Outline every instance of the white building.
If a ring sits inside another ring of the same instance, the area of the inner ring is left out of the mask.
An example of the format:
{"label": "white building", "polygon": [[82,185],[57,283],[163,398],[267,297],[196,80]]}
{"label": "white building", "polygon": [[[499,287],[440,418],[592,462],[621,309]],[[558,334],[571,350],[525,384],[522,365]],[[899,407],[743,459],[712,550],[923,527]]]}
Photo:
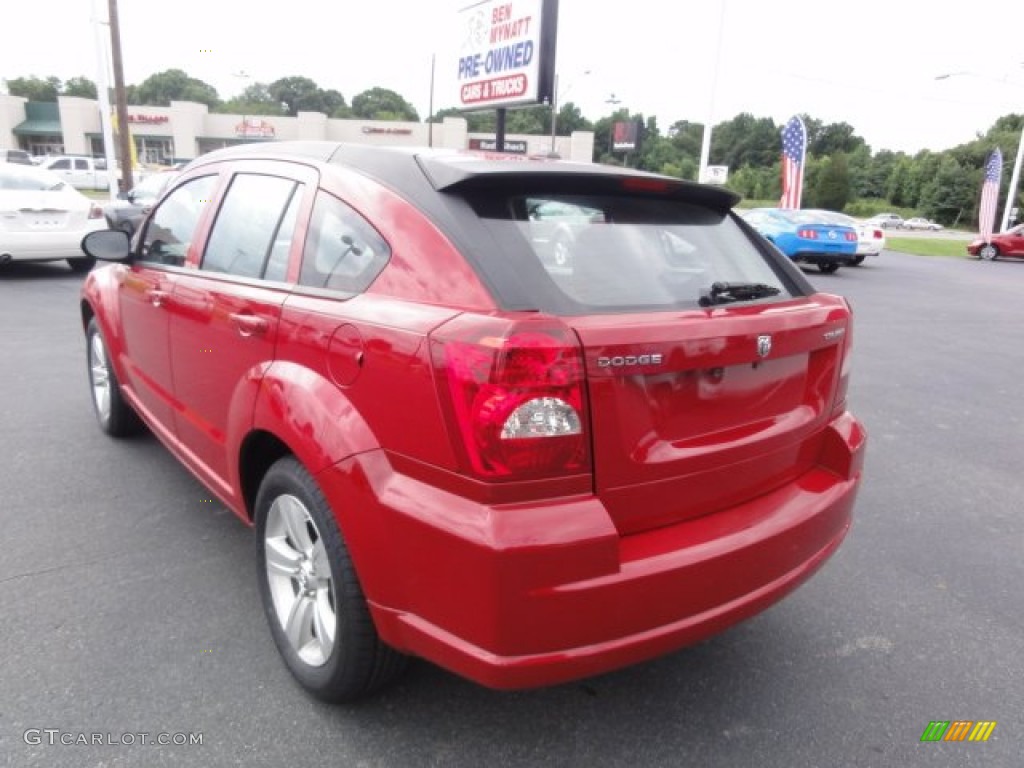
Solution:
{"label": "white building", "polygon": [[[299,112],[296,117],[239,115],[210,113],[206,104],[174,100],[169,107],[149,106],[128,106],[128,120],[140,163],[163,164],[190,159],[211,150],[238,143],[274,140],[328,140],[379,145],[493,149],[492,134],[469,134],[464,118],[447,118],[435,124],[331,118],[320,112]],[[29,102],[24,98],[0,93],[0,147],[21,148],[33,154],[70,154],[103,156],[103,144],[98,101],[61,95],[56,103]],[[594,139],[592,131],[576,131],[570,136],[556,136],[555,152],[563,158],[586,162],[592,162]],[[507,135],[505,150],[519,154],[546,155],[551,151],[551,136]]]}

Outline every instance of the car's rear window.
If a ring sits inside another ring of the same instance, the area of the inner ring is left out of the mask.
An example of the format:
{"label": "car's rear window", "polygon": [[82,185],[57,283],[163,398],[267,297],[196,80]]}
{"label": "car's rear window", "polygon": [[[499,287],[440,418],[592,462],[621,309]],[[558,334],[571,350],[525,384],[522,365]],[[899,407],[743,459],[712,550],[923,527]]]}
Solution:
{"label": "car's rear window", "polygon": [[0,190],[25,191],[57,191],[63,189],[66,185],[58,176],[45,172],[39,171],[33,167],[26,167],[18,165],[10,165],[0,168]]}
{"label": "car's rear window", "polygon": [[607,312],[697,307],[701,295],[715,282],[758,283],[772,286],[780,291],[772,300],[793,296],[787,278],[769,261],[728,213],[673,199],[627,196],[544,194],[528,194],[469,201],[502,246],[504,258],[522,259],[523,274],[534,273],[538,310],[559,313]]}

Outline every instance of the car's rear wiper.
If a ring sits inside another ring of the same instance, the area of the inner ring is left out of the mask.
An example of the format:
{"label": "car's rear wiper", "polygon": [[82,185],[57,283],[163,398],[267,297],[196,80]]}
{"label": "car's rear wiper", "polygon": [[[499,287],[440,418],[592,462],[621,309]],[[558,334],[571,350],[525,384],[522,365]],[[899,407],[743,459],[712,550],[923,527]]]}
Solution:
{"label": "car's rear wiper", "polygon": [[714,305],[773,296],[780,293],[780,289],[771,285],[756,283],[744,283],[714,282],[710,287],[702,291],[699,301],[700,306],[707,307]]}

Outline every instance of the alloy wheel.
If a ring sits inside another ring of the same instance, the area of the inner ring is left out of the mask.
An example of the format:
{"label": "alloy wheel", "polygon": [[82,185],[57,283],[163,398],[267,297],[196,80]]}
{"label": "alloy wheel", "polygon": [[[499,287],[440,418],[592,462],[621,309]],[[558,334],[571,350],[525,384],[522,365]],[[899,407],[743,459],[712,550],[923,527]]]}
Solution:
{"label": "alloy wheel", "polygon": [[89,361],[93,399],[100,420],[105,423],[110,420],[111,406],[111,386],[110,375],[104,343],[99,333],[93,333],[90,340],[89,349]]}
{"label": "alloy wheel", "polygon": [[335,593],[333,576],[322,537],[306,506],[295,495],[283,494],[275,499],[269,508],[264,536],[266,575],[275,615],[292,649],[305,664],[315,667],[325,665],[334,648],[337,625]]}

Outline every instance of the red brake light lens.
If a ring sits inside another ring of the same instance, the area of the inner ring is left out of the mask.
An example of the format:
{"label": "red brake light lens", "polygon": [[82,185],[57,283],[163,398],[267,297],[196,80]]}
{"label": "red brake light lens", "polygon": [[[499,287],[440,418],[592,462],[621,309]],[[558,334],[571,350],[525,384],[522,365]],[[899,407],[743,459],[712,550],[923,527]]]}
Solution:
{"label": "red brake light lens", "polygon": [[818,238],[818,233],[815,229],[803,228],[798,231],[799,236],[806,239],[810,239],[814,240]]}
{"label": "red brake light lens", "polygon": [[847,241],[857,241],[858,237],[856,233],[851,231],[844,234]]}
{"label": "red brake light lens", "polygon": [[431,335],[432,355],[442,400],[460,438],[460,450],[474,474],[490,480],[534,479],[589,471],[590,461],[587,435],[582,352],[572,331],[556,319],[540,318],[514,322],[497,318],[460,316]]}
{"label": "red brake light lens", "polygon": [[103,219],[103,212],[101,207],[93,202],[90,207],[88,218],[92,220],[93,219]]}

